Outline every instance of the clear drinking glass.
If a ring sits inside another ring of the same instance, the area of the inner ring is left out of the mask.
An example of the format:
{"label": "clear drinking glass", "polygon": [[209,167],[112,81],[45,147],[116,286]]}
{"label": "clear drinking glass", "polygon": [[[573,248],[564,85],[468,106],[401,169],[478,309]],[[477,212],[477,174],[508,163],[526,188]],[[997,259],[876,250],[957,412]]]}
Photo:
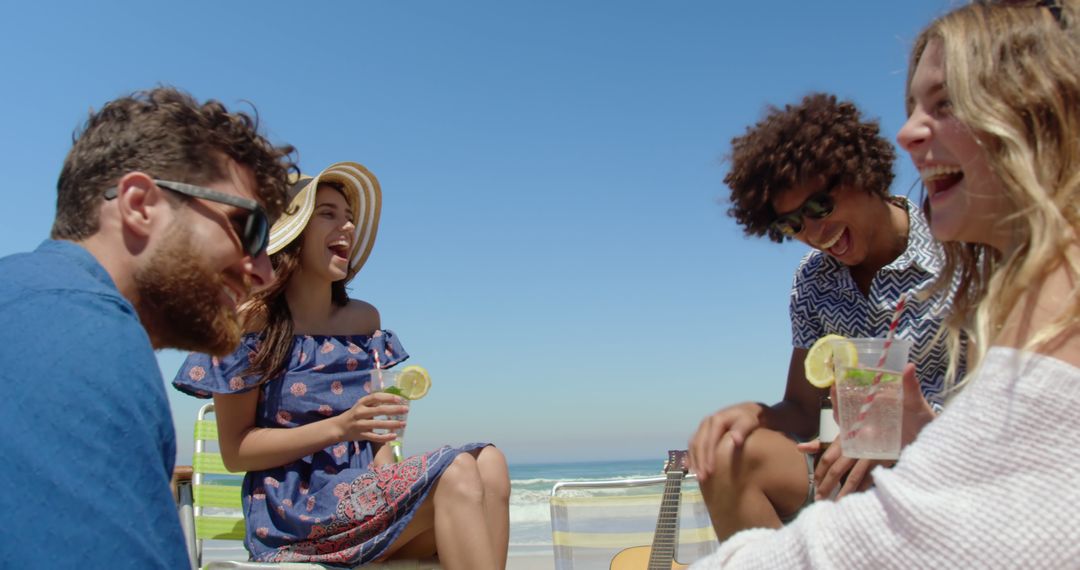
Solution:
{"label": "clear drinking glass", "polygon": [[839,359],[836,363],[837,403],[843,455],[853,458],[896,459],[900,454],[903,396],[901,376],[911,348],[911,341],[894,337],[886,353],[885,346],[886,338],[856,338],[833,341],[834,354],[843,352],[846,348],[835,343],[851,343],[856,349],[857,363],[851,366]]}
{"label": "clear drinking glass", "polygon": [[[385,392],[402,396],[397,386],[397,379],[403,369],[377,369],[371,371],[371,392]],[[404,459],[403,442],[405,427],[392,430],[397,437],[386,444],[391,447],[394,463],[400,462]],[[387,419],[401,421],[406,421],[407,414],[400,415],[379,416],[375,419]]]}

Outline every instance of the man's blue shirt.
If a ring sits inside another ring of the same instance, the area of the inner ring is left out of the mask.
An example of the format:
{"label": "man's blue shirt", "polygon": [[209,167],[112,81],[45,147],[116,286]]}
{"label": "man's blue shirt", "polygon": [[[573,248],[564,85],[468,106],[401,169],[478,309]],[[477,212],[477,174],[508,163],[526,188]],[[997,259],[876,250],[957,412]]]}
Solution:
{"label": "man's blue shirt", "polygon": [[4,426],[0,445],[5,465],[0,471],[0,529],[4,546],[0,565],[16,568],[55,568],[98,567],[144,569],[189,567],[176,509],[168,485],[175,459],[175,436],[165,389],[151,344],[133,306],[121,295],[108,273],[87,250],[71,242],[47,240],[34,251],[0,258],[0,425]]}

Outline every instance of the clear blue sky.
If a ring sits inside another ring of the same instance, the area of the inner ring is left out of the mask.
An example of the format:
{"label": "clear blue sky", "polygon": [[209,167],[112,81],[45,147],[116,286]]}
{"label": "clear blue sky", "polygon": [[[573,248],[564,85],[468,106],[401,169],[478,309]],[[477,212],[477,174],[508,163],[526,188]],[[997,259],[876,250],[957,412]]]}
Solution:
{"label": "clear blue sky", "polygon": [[[725,404],[746,400],[776,401],[783,390],[790,351],[787,299],[792,273],[806,247],[746,238],[725,212],[724,157],[731,139],[761,117],[765,104],[792,102],[811,90],[826,90],[854,100],[893,137],[903,122],[903,88],[909,45],[921,27],[959,1],[927,0],[897,2],[776,0],[768,2],[672,1],[469,1],[199,2],[10,2],[0,20],[0,134],[0,171],[5,172],[0,228],[0,255],[32,249],[47,236],[54,210],[55,182],[73,132],[91,108],[133,90],[166,83],[237,108],[252,101],[273,140],[296,145],[304,171],[313,173],[335,160],[359,160],[379,176],[384,194],[383,218],[373,255],[351,286],[352,295],[374,303],[414,358],[433,374],[433,391],[414,406],[406,444],[413,451],[450,441],[491,440],[503,447],[511,462],[662,457],[668,448],[682,448],[702,417]],[[200,402],[169,389],[183,463],[190,461],[192,417]],[[893,193],[908,194],[917,175],[902,157]],[[158,359],[168,382],[183,355],[165,350]]]}

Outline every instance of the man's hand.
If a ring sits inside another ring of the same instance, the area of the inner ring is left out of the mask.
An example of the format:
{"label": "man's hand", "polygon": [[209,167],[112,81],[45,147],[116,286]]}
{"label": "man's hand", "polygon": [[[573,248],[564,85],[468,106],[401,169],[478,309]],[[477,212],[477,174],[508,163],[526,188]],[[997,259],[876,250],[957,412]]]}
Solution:
{"label": "man's hand", "polygon": [[[869,488],[872,484],[872,477],[868,476],[871,470],[879,464],[889,468],[896,463],[891,460],[854,459],[842,456],[842,443],[837,439],[825,452],[819,460],[815,471],[816,501],[830,496],[835,489],[840,486],[837,498]],[[915,365],[908,363],[902,372],[903,384],[903,423],[900,446],[905,447],[913,441],[924,426],[934,419],[936,415],[922,393],[920,385],[915,374]],[[800,451],[813,454],[819,452],[821,445],[818,440],[797,445]],[[832,400],[836,402],[835,385],[832,389]]]}
{"label": "man's hand", "polygon": [[745,402],[718,411],[704,419],[688,444],[690,470],[696,474],[699,482],[704,482],[710,475],[714,465],[716,450],[722,438],[729,433],[736,448],[740,447],[745,441],[749,434],[761,426],[761,415],[764,410],[763,405],[752,402]]}
{"label": "man's hand", "polygon": [[[890,468],[895,462],[891,460],[854,459],[843,456],[840,439],[832,443],[819,459],[814,475],[815,485],[815,500],[822,500],[830,497],[839,485],[837,498],[867,489],[873,484],[872,477],[868,476],[871,470],[880,464]],[[798,444],[798,449],[805,453],[815,454],[820,451],[821,444],[817,439],[810,442]]]}

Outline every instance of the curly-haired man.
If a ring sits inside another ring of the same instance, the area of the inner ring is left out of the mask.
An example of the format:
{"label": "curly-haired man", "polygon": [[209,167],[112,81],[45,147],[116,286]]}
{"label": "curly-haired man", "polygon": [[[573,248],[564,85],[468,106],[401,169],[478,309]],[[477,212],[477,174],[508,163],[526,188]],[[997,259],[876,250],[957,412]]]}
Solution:
{"label": "curly-haired man", "polygon": [[272,268],[265,252],[269,226],[284,208],[291,147],[273,147],[258,131],[255,121],[244,113],[230,113],[217,101],[201,103],[174,89],[164,87],[113,100],[91,116],[73,144],[59,175],[57,209],[51,237],[34,251],[0,258],[0,380],[6,391],[0,402],[0,418],[23,429],[19,437],[5,438],[3,492],[4,563],[18,568],[83,566],[138,569],[190,567],[169,485],[176,453],[172,418],[153,349],[171,347],[225,354],[235,350],[241,335],[236,308],[253,289],[272,280]]}
{"label": "curly-haired man", "polygon": [[[851,337],[883,337],[901,293],[910,294],[897,334],[915,343],[911,354],[924,395],[933,406],[940,407],[948,360],[944,340],[935,338],[947,309],[945,292],[933,292],[944,259],[919,209],[905,198],[889,195],[895,150],[879,133],[878,123],[864,119],[855,104],[826,94],[809,94],[797,105],[769,109],[765,118],[732,141],[731,168],[724,181],[731,188],[731,214],[750,236],[767,236],[778,243],[792,237],[814,248],[803,259],[795,275],[790,300],[793,346],[784,398],[772,406],[750,402],[729,406],[704,419],[689,443],[691,467],[697,474],[717,534],[721,540],[746,527],[778,527],[815,499],[830,495],[837,487],[842,495],[871,485],[868,470],[881,462],[840,457],[839,441],[826,452],[815,470],[810,446],[797,447],[796,441],[812,438],[818,430],[820,399],[828,394],[806,382],[803,361],[814,340],[831,333]],[[915,377],[908,373],[907,381],[915,391]]]}

